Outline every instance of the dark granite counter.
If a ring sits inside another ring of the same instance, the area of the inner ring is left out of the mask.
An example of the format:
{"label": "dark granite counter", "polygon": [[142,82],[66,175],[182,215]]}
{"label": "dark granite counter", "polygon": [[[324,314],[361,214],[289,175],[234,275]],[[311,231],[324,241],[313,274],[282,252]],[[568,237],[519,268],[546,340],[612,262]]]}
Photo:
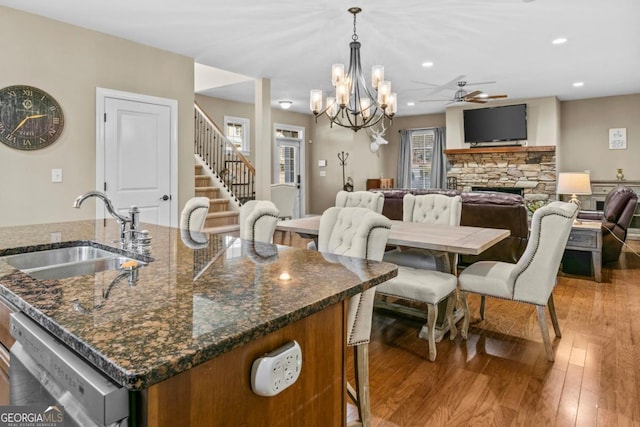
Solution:
{"label": "dark granite counter", "polygon": [[[183,242],[181,230],[144,224],[152,237],[151,262],[138,270],[138,280],[130,286],[117,270],[57,280],[37,280],[0,260],[0,294],[42,326],[123,386],[135,390],[141,390],[334,304],[396,275],[396,265],[325,255],[314,251],[243,241],[230,235],[210,235],[206,243]],[[0,228],[0,256],[86,242],[114,247],[118,231],[114,221],[109,219],[105,228],[102,221],[86,221]],[[290,280],[283,280],[283,273],[288,273]]]}

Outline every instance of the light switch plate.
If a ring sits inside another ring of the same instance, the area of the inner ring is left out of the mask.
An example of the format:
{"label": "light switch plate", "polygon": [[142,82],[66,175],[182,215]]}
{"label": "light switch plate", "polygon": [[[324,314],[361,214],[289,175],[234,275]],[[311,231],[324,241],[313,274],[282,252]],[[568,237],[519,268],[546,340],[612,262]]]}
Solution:
{"label": "light switch plate", "polygon": [[326,176],[326,171],[322,170],[321,172],[320,170],[320,176]]}
{"label": "light switch plate", "polygon": [[63,178],[62,169],[52,169],[51,172],[51,182],[58,183],[63,181]]}

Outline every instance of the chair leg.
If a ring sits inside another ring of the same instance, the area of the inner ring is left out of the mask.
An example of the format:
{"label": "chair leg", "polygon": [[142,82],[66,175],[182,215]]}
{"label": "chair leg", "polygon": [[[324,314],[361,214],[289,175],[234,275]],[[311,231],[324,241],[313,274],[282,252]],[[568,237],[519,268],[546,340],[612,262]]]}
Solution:
{"label": "chair leg", "polygon": [[470,320],[470,311],[468,303],[467,296],[466,292],[460,291],[459,295],[461,300],[463,311],[463,323],[461,333],[462,338],[466,340],[468,336],[468,331]]}
{"label": "chair leg", "polygon": [[447,305],[447,311],[446,315],[449,326],[450,331],[449,332],[450,336],[450,340],[454,340],[457,334],[457,329],[454,320],[453,315],[456,299],[456,295],[455,291],[449,295]]}
{"label": "chair leg", "polygon": [[356,345],[354,351],[354,360],[355,364],[354,368],[355,376],[355,382],[357,397],[356,405],[358,409],[359,416],[362,427],[370,427],[371,425],[370,405],[369,394],[369,366],[368,343]]}
{"label": "chair leg", "polygon": [[429,350],[429,360],[433,362],[436,358],[437,352],[436,348],[435,335],[435,325],[438,314],[438,304],[428,304],[427,315],[428,342]]}
{"label": "chair leg", "polygon": [[481,297],[480,310],[480,316],[481,320],[485,320],[485,314],[486,300],[486,296],[482,295]]}
{"label": "chair leg", "polygon": [[554,360],[554,355],[546,322],[545,310],[545,306],[536,306],[538,320],[547,356],[548,361],[553,362]]}
{"label": "chair leg", "polygon": [[552,293],[549,297],[548,302],[548,306],[552,323],[554,328],[555,334],[557,338],[561,338],[561,331],[559,326],[558,319],[556,314],[554,302],[553,298],[553,294]]}

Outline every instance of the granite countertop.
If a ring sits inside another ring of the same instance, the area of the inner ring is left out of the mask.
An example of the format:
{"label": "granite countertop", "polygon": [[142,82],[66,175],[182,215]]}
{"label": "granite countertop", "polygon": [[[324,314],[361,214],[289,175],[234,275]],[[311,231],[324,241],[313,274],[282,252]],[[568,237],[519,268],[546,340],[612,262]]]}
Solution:
{"label": "granite countertop", "polygon": [[[100,369],[118,383],[131,390],[141,390],[345,299],[372,286],[383,282],[397,274],[395,265],[345,257],[338,257],[307,250],[245,241],[231,235],[210,235],[204,244],[187,239],[183,230],[144,224],[152,237],[151,262],[138,270],[138,280],[132,285],[118,277],[120,271],[109,271],[57,280],[37,280],[0,260],[0,294],[22,311]],[[119,235],[115,221],[108,219],[106,228],[101,221],[84,221],[0,228],[0,256],[89,242],[95,245],[118,246],[113,240]],[[282,273],[288,273],[291,280],[282,280]]]}

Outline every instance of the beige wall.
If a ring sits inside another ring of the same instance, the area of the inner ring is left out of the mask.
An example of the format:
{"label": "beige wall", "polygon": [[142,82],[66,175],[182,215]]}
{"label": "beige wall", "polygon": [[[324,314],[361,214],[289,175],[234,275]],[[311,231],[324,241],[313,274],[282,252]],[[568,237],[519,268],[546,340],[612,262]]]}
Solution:
{"label": "beige wall", "polygon": [[[250,119],[250,142],[251,152],[247,157],[251,162],[255,164],[254,153],[255,155],[255,137],[256,133],[255,124],[255,109],[254,104],[250,104],[195,94],[195,100],[221,130],[223,130],[224,124],[224,116],[229,116]],[[279,108],[272,108],[271,113],[272,123],[286,124],[305,128],[306,135],[307,139],[313,117],[310,115],[286,111]]]}
{"label": "beige wall", "polygon": [[[559,149],[560,153],[558,163],[560,172],[590,170],[592,180],[614,180],[618,168],[623,168],[626,180],[640,180],[640,94],[630,95],[616,96],[561,102],[561,143]],[[627,150],[610,150],[608,143],[608,132],[609,128],[627,128]]]}
{"label": "beige wall", "polygon": [[[31,85],[43,89],[59,101],[65,116],[65,127],[60,137],[52,146],[36,151],[19,151],[0,144],[0,195],[3,207],[0,211],[0,226],[68,221],[95,217],[91,205],[79,210],[71,208],[75,196],[95,188],[96,102],[96,87],[105,88],[178,100],[179,180],[178,202],[181,207],[193,193],[193,59],[99,33],[0,6],[0,51],[4,57],[0,79],[0,86]],[[51,183],[51,168],[63,168],[63,183]]]}
{"label": "beige wall", "polygon": [[[560,103],[556,97],[543,97],[518,100],[513,100],[491,101],[490,106],[512,105],[526,103],[527,105],[527,131],[528,137],[527,144],[530,146],[554,146],[558,145],[560,137]],[[460,148],[469,148],[469,144],[464,144],[463,110],[474,108],[486,108],[488,104],[472,105],[465,104],[458,106],[453,106],[446,109],[447,141],[447,148],[451,149]]]}

